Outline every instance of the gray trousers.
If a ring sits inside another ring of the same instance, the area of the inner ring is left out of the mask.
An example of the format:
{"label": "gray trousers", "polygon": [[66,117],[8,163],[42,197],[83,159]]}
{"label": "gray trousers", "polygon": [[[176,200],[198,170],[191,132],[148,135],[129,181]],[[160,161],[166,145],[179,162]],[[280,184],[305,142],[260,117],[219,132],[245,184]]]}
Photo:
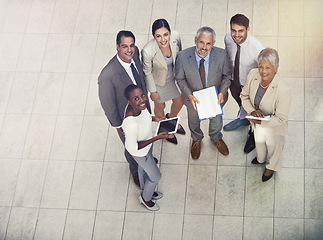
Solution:
{"label": "gray trousers", "polygon": [[[191,136],[194,141],[198,141],[200,142],[203,138],[204,136],[202,131],[200,128],[200,123],[197,112],[194,109],[190,101],[186,100],[185,99],[184,103],[187,108],[188,118],[188,122],[189,128],[191,132]],[[221,116],[217,116],[213,118],[209,119],[209,135],[213,142],[215,142],[221,139],[222,139],[223,136],[221,132],[223,125],[222,114]],[[224,98],[224,102],[222,103],[222,107],[223,107],[227,100],[227,93]]]}
{"label": "gray trousers", "polygon": [[153,147],[152,146],[146,156],[142,157],[133,156],[133,158],[137,161],[138,165],[138,173],[140,184],[142,191],[142,196],[145,201],[150,201],[157,186],[161,178],[161,174],[158,167],[154,160],[152,153],[152,151]]}
{"label": "gray trousers", "polygon": [[[133,177],[138,176],[138,165],[137,163],[131,154],[125,149],[124,152],[125,157],[127,161],[129,164],[130,173],[131,173]],[[125,142],[125,138],[124,133],[119,133],[121,132],[117,130],[119,137],[121,140],[124,146]]]}

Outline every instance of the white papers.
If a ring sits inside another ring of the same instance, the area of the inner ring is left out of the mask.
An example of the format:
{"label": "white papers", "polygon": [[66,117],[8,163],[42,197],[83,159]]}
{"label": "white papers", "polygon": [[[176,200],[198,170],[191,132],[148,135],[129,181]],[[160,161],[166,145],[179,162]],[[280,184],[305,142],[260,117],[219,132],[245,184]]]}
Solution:
{"label": "white papers", "polygon": [[260,120],[269,121],[270,119],[270,115],[266,115],[268,116],[264,116],[264,118],[257,117],[251,116],[247,116],[245,117],[251,119]]}
{"label": "white papers", "polygon": [[218,104],[218,95],[217,91],[216,86],[214,86],[207,88],[203,89],[193,92],[193,95],[198,99],[200,103],[199,104],[195,104],[197,110],[198,116],[200,121],[220,115],[224,115],[223,114],[222,108],[220,104]]}

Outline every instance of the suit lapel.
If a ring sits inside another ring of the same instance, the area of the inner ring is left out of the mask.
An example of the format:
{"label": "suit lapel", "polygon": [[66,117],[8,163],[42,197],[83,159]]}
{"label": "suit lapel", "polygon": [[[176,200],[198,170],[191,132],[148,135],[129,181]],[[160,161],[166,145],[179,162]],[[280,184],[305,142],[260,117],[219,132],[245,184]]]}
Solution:
{"label": "suit lapel", "polygon": [[215,79],[214,76],[215,76],[216,68],[217,61],[216,60],[215,50],[216,49],[212,48],[210,54],[209,63],[208,76],[207,87],[214,85],[213,79]]}
{"label": "suit lapel", "polygon": [[133,83],[131,79],[124,68],[123,67],[118,60],[116,55],[115,54],[114,61],[114,65],[116,69],[117,73],[118,71],[120,81],[124,83],[125,85],[129,85]]}
{"label": "suit lapel", "polygon": [[191,74],[193,78],[193,82],[194,80],[198,86],[198,89],[202,89],[203,87],[200,75],[199,74],[199,68],[198,70],[195,54],[195,48],[193,48],[193,50],[189,56],[188,57],[188,61],[190,65],[191,72],[190,76]]}

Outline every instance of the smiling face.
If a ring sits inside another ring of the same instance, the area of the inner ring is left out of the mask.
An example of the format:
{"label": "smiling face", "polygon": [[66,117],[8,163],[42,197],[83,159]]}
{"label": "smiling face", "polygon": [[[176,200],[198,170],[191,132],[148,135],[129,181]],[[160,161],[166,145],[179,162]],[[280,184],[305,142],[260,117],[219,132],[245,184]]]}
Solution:
{"label": "smiling face", "polygon": [[139,113],[146,108],[146,104],[147,98],[145,94],[143,93],[142,89],[138,88],[136,88],[129,93],[129,97],[128,104],[132,107],[135,112],[135,113]]}
{"label": "smiling face", "polygon": [[164,27],[163,27],[156,30],[154,35],[153,35],[160,49],[161,48],[166,48],[170,46],[170,36],[171,34],[169,30],[168,32],[168,29]]}
{"label": "smiling face", "polygon": [[215,42],[214,38],[213,40],[213,35],[208,33],[203,32],[199,35],[198,39],[195,38],[196,50],[197,55],[202,58],[206,57],[211,50]]}
{"label": "smiling face", "polygon": [[128,37],[122,36],[121,39],[120,45],[117,44],[117,47],[118,55],[122,61],[129,63],[130,63],[133,57],[135,50],[135,43],[133,38],[132,37]]}
{"label": "smiling face", "polygon": [[261,76],[263,81],[268,83],[269,84],[273,79],[278,69],[278,66],[275,68],[270,62],[265,60],[261,60],[258,65],[258,69],[259,73]]}
{"label": "smiling face", "polygon": [[232,38],[236,44],[241,44],[246,40],[249,30],[249,26],[246,30],[246,27],[244,26],[233,23],[232,25],[231,23],[231,34]]}

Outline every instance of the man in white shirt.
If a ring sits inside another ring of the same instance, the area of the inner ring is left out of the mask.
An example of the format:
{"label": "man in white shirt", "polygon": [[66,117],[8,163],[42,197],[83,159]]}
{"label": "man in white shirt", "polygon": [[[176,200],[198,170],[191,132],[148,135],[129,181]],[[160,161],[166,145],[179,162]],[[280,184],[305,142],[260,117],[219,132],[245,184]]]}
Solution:
{"label": "man in white shirt", "polygon": [[[98,78],[99,90],[99,96],[102,107],[112,127],[116,128],[120,138],[124,145],[125,139],[121,125],[124,118],[124,111],[127,104],[127,100],[124,95],[125,88],[131,84],[137,85],[142,89],[145,94],[147,94],[146,85],[144,79],[144,75],[139,57],[139,51],[135,44],[135,37],[131,31],[121,31],[117,34],[116,43],[117,53],[102,70]],[[125,150],[125,157],[129,164],[130,171],[134,179],[135,184],[139,186],[138,171],[138,165],[129,152]],[[149,101],[147,107],[150,112]]]}
{"label": "man in white shirt", "polygon": [[[232,96],[236,101],[241,109],[241,100],[239,96],[243,86],[245,85],[248,75],[251,69],[259,67],[258,66],[257,58],[261,50],[265,48],[265,47],[259,40],[252,36],[247,34],[250,30],[249,23],[249,19],[245,16],[241,14],[237,14],[231,18],[230,23],[231,32],[226,34],[224,41],[225,41],[225,47],[229,57],[230,62],[232,69],[232,79],[231,83],[230,90]],[[246,119],[242,119],[238,118],[232,121],[224,126],[224,131],[231,131],[236,129],[242,126],[249,125],[249,121]],[[250,128],[248,140],[243,150],[247,153],[251,152],[255,146],[253,133]],[[242,113],[244,111],[242,108]]]}

